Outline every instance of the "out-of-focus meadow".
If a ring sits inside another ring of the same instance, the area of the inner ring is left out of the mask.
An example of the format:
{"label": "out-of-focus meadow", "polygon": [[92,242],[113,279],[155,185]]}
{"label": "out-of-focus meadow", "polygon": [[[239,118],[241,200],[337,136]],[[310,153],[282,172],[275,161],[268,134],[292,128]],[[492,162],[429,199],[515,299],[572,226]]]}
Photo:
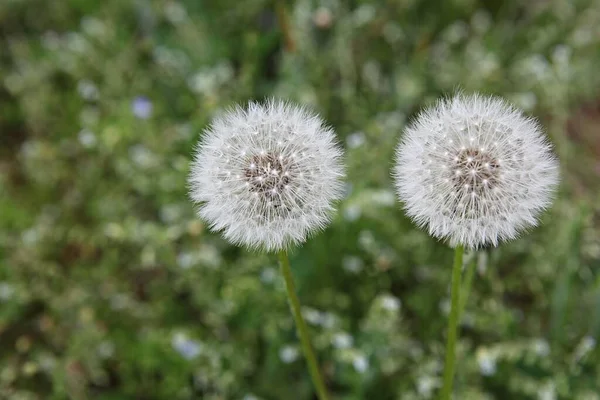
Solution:
{"label": "out-of-focus meadow", "polygon": [[0,5],[0,399],[148,399],[265,400],[314,398],[274,257],[233,247],[202,225],[187,197],[186,182],[192,148],[216,110],[236,103],[273,96],[308,104],[334,126],[347,152],[348,192],[331,227],[291,254],[294,273],[320,362],[335,400],[432,399],[441,383],[452,252],[407,221],[394,197],[390,175],[394,147],[404,127],[420,108],[457,89],[503,95],[542,121],[561,160],[562,185],[553,208],[544,215],[541,227],[510,243],[478,253],[475,283],[462,320],[455,399],[600,399],[600,167],[600,4],[597,0],[481,1],[472,0],[298,1],[276,5],[268,1],[82,0],[1,0]]}

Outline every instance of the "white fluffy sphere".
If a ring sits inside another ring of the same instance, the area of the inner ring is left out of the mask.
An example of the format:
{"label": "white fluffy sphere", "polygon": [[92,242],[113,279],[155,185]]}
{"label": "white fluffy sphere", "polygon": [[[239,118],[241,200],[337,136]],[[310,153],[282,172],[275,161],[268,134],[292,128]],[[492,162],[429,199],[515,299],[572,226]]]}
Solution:
{"label": "white fluffy sphere", "polygon": [[449,241],[450,246],[462,245],[471,248],[488,245],[497,245],[499,241],[515,238],[523,229],[536,225],[539,214],[551,203],[558,180],[558,162],[539,124],[503,100],[495,97],[457,95],[450,99],[440,101],[434,106],[422,112],[406,129],[396,151],[396,162],[393,174],[398,195],[410,217],[421,227],[426,227],[432,236]]}
{"label": "white fluffy sphere", "polygon": [[205,131],[197,148],[189,177],[190,196],[199,206],[199,215],[215,230],[222,231],[225,238],[235,244],[272,251],[279,251],[293,244],[304,242],[310,234],[323,228],[328,224],[334,210],[333,202],[342,197],[343,181],[342,152],[336,141],[334,133],[318,116],[301,107],[280,101],[272,100],[264,104],[250,102],[246,110],[238,107],[219,115]]}

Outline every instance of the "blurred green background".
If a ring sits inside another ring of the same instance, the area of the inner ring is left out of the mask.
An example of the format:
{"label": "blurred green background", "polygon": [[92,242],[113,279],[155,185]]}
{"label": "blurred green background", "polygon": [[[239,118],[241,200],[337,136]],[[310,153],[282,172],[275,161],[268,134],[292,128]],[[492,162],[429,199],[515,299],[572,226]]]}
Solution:
{"label": "blurred green background", "polygon": [[432,399],[440,386],[449,298],[451,250],[414,227],[396,203],[389,172],[395,145],[405,124],[420,108],[457,89],[503,95],[543,122],[561,160],[562,183],[555,205],[544,215],[541,227],[510,243],[469,256],[479,264],[463,322],[454,399],[600,399],[600,211],[600,3],[596,0],[477,1],[373,0],[300,0],[293,2],[203,0],[0,0],[0,399],[177,399],[236,400],[314,399],[274,257],[230,246],[197,219],[185,189],[193,145],[216,110],[236,103],[273,96],[308,104],[334,126],[347,152],[348,192],[331,227],[291,255],[303,308],[330,390],[338,400]]}

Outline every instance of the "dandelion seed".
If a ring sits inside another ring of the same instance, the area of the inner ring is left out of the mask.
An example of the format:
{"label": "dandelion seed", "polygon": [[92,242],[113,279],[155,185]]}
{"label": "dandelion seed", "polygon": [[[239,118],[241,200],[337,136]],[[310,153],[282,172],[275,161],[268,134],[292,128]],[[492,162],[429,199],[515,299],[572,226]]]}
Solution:
{"label": "dandelion seed", "polygon": [[[458,95],[451,99],[441,101],[435,106],[423,112],[407,129],[397,149],[394,173],[397,192],[409,216],[421,227],[426,227],[431,235],[448,241],[452,247],[459,245],[474,248],[514,238],[524,229],[536,225],[539,214],[550,205],[558,180],[558,162],[538,123],[501,99],[476,95],[470,96]],[[434,160],[427,168],[423,168],[425,160]]]}
{"label": "dandelion seed", "polygon": [[325,126],[321,119],[307,110],[281,101],[272,100],[264,104],[250,103],[246,109],[236,108],[228,111],[215,119],[210,127],[206,129],[196,151],[189,178],[190,196],[198,204],[200,217],[207,221],[213,230],[222,231],[225,238],[235,244],[272,251],[284,250],[290,245],[304,242],[310,234],[325,227],[329,221],[334,210],[333,202],[343,196],[341,151],[336,143],[333,130]]}

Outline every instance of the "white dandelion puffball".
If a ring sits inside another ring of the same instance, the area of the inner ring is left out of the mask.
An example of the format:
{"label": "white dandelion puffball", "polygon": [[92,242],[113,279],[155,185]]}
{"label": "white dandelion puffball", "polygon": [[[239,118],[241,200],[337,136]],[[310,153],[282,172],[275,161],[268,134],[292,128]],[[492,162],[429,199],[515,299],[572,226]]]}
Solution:
{"label": "white dandelion puffball", "polygon": [[393,174],[398,195],[408,215],[421,227],[426,227],[432,236],[448,241],[451,247],[459,245],[472,248],[488,245],[497,245],[499,241],[515,238],[522,230],[536,225],[539,214],[551,203],[558,180],[558,162],[539,124],[500,98],[477,95],[457,95],[451,99],[441,100],[434,106],[424,111],[406,129],[396,151],[396,162]]}
{"label": "white dandelion puffball", "polygon": [[281,101],[272,100],[264,104],[251,102],[245,110],[239,107],[230,110],[215,118],[210,126],[206,129],[196,150],[189,177],[190,197],[199,205],[198,214],[215,230],[222,231],[224,237],[234,244],[271,251],[278,251],[305,241],[310,234],[325,227],[330,220],[334,210],[334,201],[340,199],[343,193],[343,179],[342,153],[332,129],[324,125],[323,120],[306,109]]}

